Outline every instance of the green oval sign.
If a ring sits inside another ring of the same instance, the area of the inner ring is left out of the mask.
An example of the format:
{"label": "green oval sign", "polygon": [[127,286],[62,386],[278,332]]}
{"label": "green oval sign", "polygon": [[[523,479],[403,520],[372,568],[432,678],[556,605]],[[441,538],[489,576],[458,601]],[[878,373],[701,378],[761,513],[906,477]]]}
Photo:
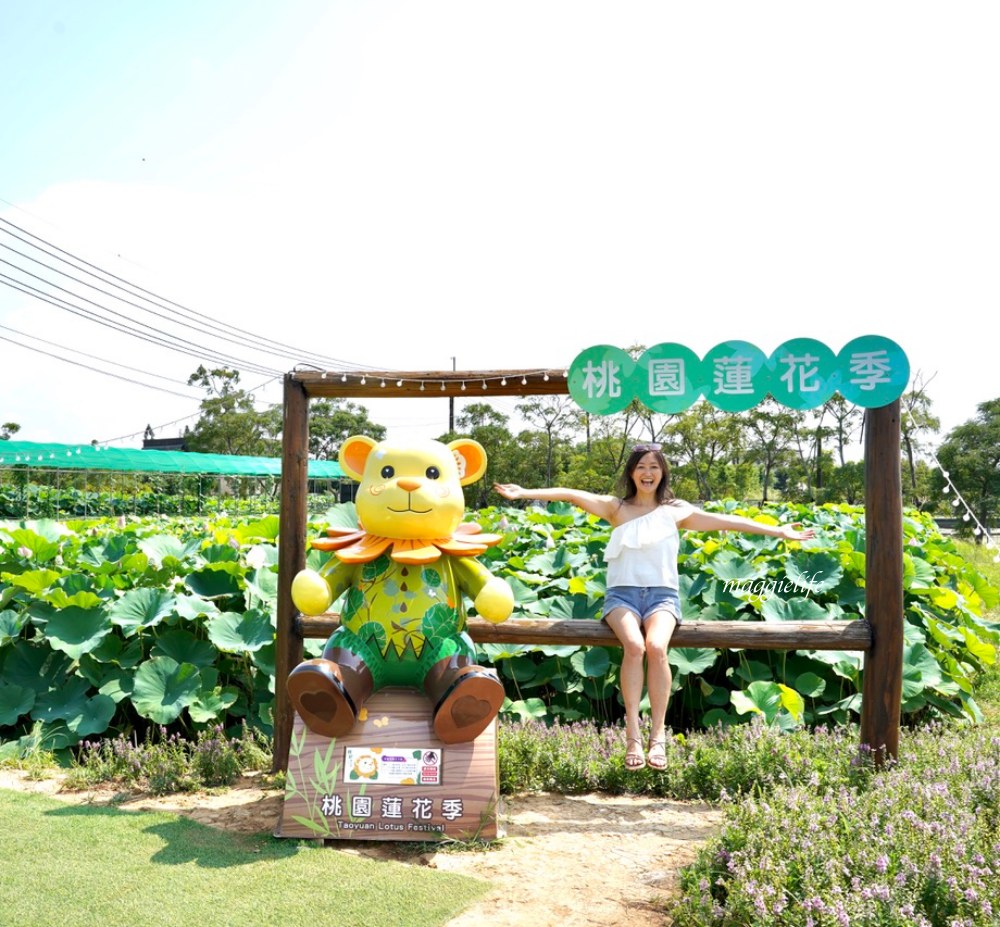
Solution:
{"label": "green oval sign", "polygon": [[770,375],[770,391],[777,401],[793,409],[811,409],[821,405],[831,398],[836,389],[837,357],[831,349],[821,342],[808,338],[799,338],[786,341],[773,351],[768,360]]}
{"label": "green oval sign", "polygon": [[734,340],[721,343],[707,353],[703,362],[703,374],[705,378],[704,397],[722,411],[736,412],[748,410],[761,402],[770,390],[770,375],[767,365],[767,356],[756,346],[748,342]]}
{"label": "green oval sign", "polygon": [[893,341],[882,336],[869,335],[853,339],[838,354],[839,381],[835,386],[846,399],[865,408],[873,408],[886,405],[901,396],[905,390],[909,377],[909,362],[901,348]]}
{"label": "green oval sign", "polygon": [[580,407],[586,411],[601,415],[612,414],[623,410],[635,397],[632,379],[635,367],[635,363],[631,356],[623,350],[612,346],[600,345],[585,350],[575,359],[569,373],[568,386],[570,394]]}
{"label": "green oval sign", "polygon": [[703,378],[702,362],[692,350],[682,345],[671,343],[662,343],[646,350],[636,363],[636,398],[653,411],[669,414],[685,411],[697,401],[701,393]]}

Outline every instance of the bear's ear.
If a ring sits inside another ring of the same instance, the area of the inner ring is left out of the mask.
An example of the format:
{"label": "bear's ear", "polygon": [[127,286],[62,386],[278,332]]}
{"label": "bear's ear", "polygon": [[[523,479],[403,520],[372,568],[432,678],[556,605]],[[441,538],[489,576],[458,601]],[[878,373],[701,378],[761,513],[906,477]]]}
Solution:
{"label": "bear's ear", "polygon": [[459,439],[449,443],[448,446],[456,460],[461,485],[466,486],[478,480],[486,472],[487,459],[485,450],[479,443],[471,439]]}
{"label": "bear's ear", "polygon": [[365,436],[352,436],[345,440],[341,446],[338,457],[342,468],[347,475],[360,482],[362,478],[368,456],[377,445],[377,441]]}

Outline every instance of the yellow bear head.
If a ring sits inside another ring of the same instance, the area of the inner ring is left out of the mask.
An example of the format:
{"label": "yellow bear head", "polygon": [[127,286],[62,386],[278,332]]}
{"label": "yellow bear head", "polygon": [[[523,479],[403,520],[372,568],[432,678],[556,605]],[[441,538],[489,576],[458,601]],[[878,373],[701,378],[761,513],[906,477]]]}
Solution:
{"label": "yellow bear head", "polygon": [[470,439],[455,440],[446,445],[437,441],[377,442],[365,436],[354,436],[344,441],[338,458],[344,472],[360,482],[355,502],[360,523],[367,532],[381,537],[407,539],[448,537],[454,532],[464,516],[464,499],[462,487],[478,480],[486,470],[486,453],[479,443]]}

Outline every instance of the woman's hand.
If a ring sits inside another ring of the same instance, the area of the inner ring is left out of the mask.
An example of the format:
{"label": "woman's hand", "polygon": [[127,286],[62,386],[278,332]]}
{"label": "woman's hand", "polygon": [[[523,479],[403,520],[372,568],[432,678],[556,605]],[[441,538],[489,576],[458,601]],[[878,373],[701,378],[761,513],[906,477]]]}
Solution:
{"label": "woman's hand", "polygon": [[801,523],[790,524],[782,525],[778,536],[786,540],[790,540],[799,541],[811,539],[815,536],[815,532],[813,528],[801,529]]}
{"label": "woman's hand", "polygon": [[525,498],[524,491],[522,487],[516,484],[508,484],[494,483],[493,488],[499,495],[508,500],[517,500]]}

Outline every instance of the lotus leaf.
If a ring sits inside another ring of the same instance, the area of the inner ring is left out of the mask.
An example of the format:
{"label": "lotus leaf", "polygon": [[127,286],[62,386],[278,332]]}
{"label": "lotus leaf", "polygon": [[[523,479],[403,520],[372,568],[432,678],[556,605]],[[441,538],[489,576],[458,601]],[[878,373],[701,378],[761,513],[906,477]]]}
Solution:
{"label": "lotus leaf", "polygon": [[171,561],[178,564],[201,549],[201,541],[197,537],[184,541],[172,535],[158,535],[140,540],[138,546],[154,565],[161,567]]}
{"label": "lotus leaf", "polygon": [[103,608],[82,609],[74,606],[55,611],[47,622],[46,635],[54,649],[62,651],[75,660],[79,659],[82,655],[96,649],[112,629],[108,614]]}
{"label": "lotus leaf", "polygon": [[736,690],[731,693],[731,702],[736,711],[742,714],[752,713],[762,715],[769,724],[774,721],[782,707],[782,691],[778,684],[773,682],[756,681],[752,683],[744,690]]}
{"label": "lotus leaf", "polygon": [[738,583],[751,582],[766,576],[766,568],[764,564],[751,561],[732,550],[723,549],[705,563],[706,568],[720,580]]}
{"label": "lotus leaf", "polygon": [[212,619],[208,624],[209,638],[216,647],[225,652],[253,652],[274,641],[274,630],[269,613],[255,609],[242,614],[229,612]]}
{"label": "lotus leaf", "polygon": [[807,697],[813,698],[817,698],[822,695],[826,687],[826,681],[815,673],[807,672],[798,676],[795,680],[794,687],[798,692]]}
{"label": "lotus leaf", "polygon": [[512,715],[522,720],[542,719],[547,715],[547,709],[545,704],[541,699],[535,698],[515,701],[504,705],[503,710],[503,714]]}
{"label": "lotus leaf", "polygon": [[196,594],[208,599],[238,595],[241,591],[238,576],[241,572],[239,564],[235,561],[209,564],[202,569],[189,573],[184,580],[185,584]]}
{"label": "lotus leaf", "polygon": [[770,595],[764,602],[761,608],[761,614],[765,621],[812,621],[825,620],[831,618],[831,609],[811,599],[800,597],[793,598],[786,600]]}
{"label": "lotus leaf", "polygon": [[785,576],[795,585],[813,595],[820,595],[836,587],[842,579],[844,574],[839,558],[827,552],[816,552],[798,551],[790,556],[785,564]]}
{"label": "lotus leaf", "polygon": [[219,657],[219,652],[211,643],[199,639],[188,630],[174,629],[158,635],[155,643],[150,653],[151,656],[167,656],[179,663],[190,663],[200,668],[211,667]]}
{"label": "lotus leaf", "polygon": [[714,665],[719,656],[719,652],[711,649],[695,648],[670,648],[668,652],[668,660],[680,676],[702,673]]}
{"label": "lotus leaf", "polygon": [[18,613],[12,610],[5,610],[0,613],[0,648],[14,639],[18,638],[22,630],[28,619],[27,613]]}
{"label": "lotus leaf", "polygon": [[201,680],[197,666],[186,663],[180,664],[168,657],[155,657],[139,666],[136,672],[132,699],[133,704],[140,715],[162,725],[170,724],[180,716],[181,712],[195,701],[201,688]]}
{"label": "lotus leaf", "polygon": [[173,613],[177,598],[172,593],[160,588],[140,588],[127,591],[110,609],[109,613],[112,623],[120,627],[126,636],[134,635],[140,628],[150,628],[156,626]]}
{"label": "lotus leaf", "polygon": [[56,583],[61,576],[58,572],[48,569],[26,571],[18,574],[4,573],[0,578],[14,586],[18,586],[33,595],[39,595]]}
{"label": "lotus leaf", "polygon": [[14,725],[19,717],[31,711],[36,699],[36,693],[31,689],[16,685],[10,685],[0,681],[0,727]]}
{"label": "lotus leaf", "polygon": [[585,677],[600,677],[606,674],[611,664],[610,652],[605,648],[601,647],[593,647],[578,651],[571,656],[570,661],[571,665],[576,672]]}

